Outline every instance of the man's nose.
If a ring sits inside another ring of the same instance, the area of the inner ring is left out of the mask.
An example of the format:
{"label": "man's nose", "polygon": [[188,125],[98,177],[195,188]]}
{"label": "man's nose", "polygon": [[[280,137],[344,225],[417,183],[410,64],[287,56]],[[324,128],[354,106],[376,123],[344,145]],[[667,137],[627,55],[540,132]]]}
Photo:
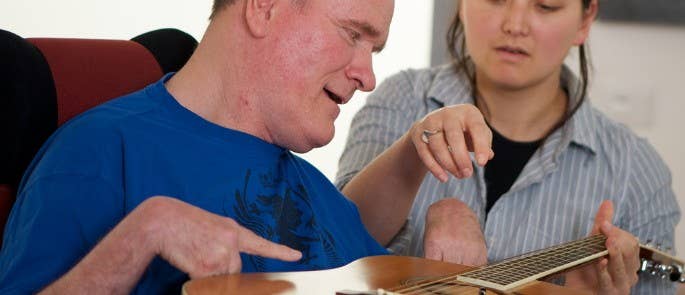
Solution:
{"label": "man's nose", "polygon": [[375,88],[376,84],[376,80],[375,75],[373,70],[372,59],[372,52],[369,50],[365,50],[359,49],[357,53],[350,64],[346,70],[346,74],[349,79],[355,80],[357,85],[357,89],[367,92],[371,91]]}

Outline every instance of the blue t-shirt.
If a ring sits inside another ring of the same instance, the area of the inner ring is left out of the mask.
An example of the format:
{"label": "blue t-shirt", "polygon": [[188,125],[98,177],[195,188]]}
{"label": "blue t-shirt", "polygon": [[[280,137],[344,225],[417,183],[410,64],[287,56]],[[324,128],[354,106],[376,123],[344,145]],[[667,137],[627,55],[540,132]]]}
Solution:
{"label": "blue t-shirt", "polygon": [[[171,196],[216,214],[230,217],[265,238],[303,252],[303,258],[296,262],[286,262],[243,254],[243,272],[261,272],[311,270],[338,267],[365,256],[386,254],[385,250],[368,234],[362,224],[356,207],[349,201],[315,168],[289,151],[247,134],[218,126],[205,120],[181,106],[167,91],[164,84],[169,76],[142,90],[99,106],[68,122],[47,141],[27,171],[5,231],[3,247],[0,253],[0,293],[28,293],[40,290],[67,272],[131,211],[147,198],[157,195]],[[157,257],[147,269],[133,292],[144,294],[178,292],[188,276]]]}

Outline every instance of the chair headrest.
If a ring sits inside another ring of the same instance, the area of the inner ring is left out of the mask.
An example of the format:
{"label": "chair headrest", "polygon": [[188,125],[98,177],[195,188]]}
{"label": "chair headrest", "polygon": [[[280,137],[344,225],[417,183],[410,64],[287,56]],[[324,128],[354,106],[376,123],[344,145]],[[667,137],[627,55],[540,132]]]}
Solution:
{"label": "chair headrest", "polygon": [[[195,38],[188,34],[177,29],[166,28],[152,31],[142,34],[131,39],[147,48],[155,57],[160,65],[164,73],[175,72],[179,70],[188,60],[196,48],[198,43]],[[169,48],[174,48],[174,50],[169,50]]]}
{"label": "chair headrest", "polygon": [[105,101],[131,92],[142,88],[160,78],[162,74],[162,70],[151,53],[143,46],[135,42],[124,40],[74,39],[48,38],[29,38],[28,41],[36,46],[41,52],[49,65],[54,82],[57,95],[58,125],[62,124],[76,115]]}
{"label": "chair headrest", "polygon": [[17,185],[23,173],[23,168],[27,166],[44,141],[57,127],[57,104],[55,87],[49,65],[38,49],[23,38],[7,31],[0,30],[0,143],[0,184],[5,183]]}

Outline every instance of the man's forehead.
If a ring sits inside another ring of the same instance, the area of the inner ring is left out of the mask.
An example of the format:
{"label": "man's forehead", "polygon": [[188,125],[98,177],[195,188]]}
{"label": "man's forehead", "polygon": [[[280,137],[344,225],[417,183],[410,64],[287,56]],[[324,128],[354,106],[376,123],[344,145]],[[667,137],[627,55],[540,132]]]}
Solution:
{"label": "man's forehead", "polygon": [[[342,21],[358,30],[369,38],[375,41],[374,51],[379,51],[383,49],[386,41],[394,8],[394,0],[341,0],[346,3],[340,5],[348,5],[346,12],[342,17]],[[339,2],[339,0],[334,0],[331,2]]]}

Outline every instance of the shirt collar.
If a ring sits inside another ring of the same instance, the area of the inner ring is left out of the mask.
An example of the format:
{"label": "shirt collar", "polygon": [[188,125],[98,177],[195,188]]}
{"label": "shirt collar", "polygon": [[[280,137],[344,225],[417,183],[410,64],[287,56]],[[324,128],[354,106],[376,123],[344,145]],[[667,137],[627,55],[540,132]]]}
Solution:
{"label": "shirt collar", "polygon": [[[594,115],[594,110],[589,102],[586,93],[586,99],[579,107],[576,112],[561,129],[565,137],[570,138],[570,142],[586,148],[595,155],[598,148],[597,138],[594,135],[594,131],[597,126],[596,118]],[[569,98],[569,109],[576,105],[581,98],[582,85],[579,80],[565,64],[562,68],[561,79],[561,84],[567,91]]]}
{"label": "shirt collar", "polygon": [[471,93],[471,86],[467,76],[461,71],[457,72],[452,64],[446,64],[435,68],[437,72],[427,93],[427,98],[438,102],[446,106],[467,103],[474,104],[474,100]]}

